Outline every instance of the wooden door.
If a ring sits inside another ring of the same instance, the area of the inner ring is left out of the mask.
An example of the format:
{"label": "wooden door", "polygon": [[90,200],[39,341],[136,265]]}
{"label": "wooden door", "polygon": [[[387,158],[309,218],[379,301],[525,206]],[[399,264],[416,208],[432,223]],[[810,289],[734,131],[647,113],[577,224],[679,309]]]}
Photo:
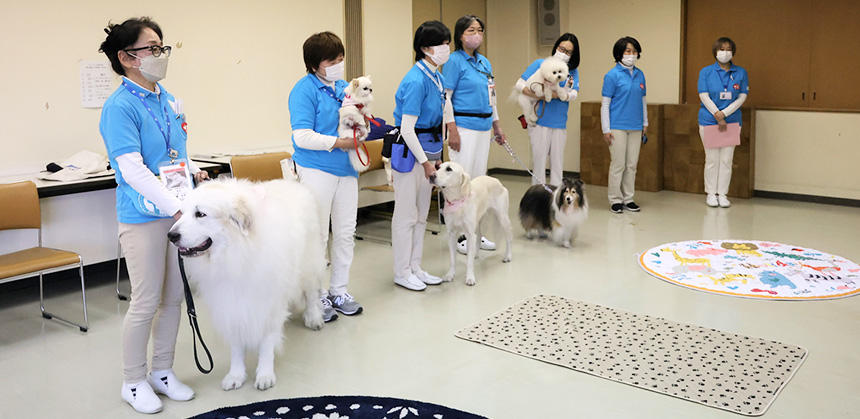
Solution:
{"label": "wooden door", "polygon": [[860,0],[829,0],[814,2],[812,17],[812,48],[810,80],[810,87],[812,94],[811,107],[819,109],[860,109],[860,88],[857,83],[860,78],[860,55],[857,51],[857,44],[860,39]]}

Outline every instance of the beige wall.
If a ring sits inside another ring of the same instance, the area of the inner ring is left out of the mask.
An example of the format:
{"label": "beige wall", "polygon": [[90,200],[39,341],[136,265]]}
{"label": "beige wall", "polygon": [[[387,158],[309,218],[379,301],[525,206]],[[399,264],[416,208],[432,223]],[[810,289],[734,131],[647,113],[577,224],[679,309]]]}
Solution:
{"label": "beige wall", "polygon": [[384,119],[393,126],[394,97],[399,83],[414,63],[412,49],[412,5],[411,1],[393,0],[364,0],[362,6],[363,12],[364,73],[370,75],[373,81],[374,93],[373,115]]}
{"label": "beige wall", "polygon": [[119,22],[130,16],[150,15],[162,26],[167,45],[182,41],[182,48],[174,50],[164,87],[184,100],[188,116],[191,152],[281,146],[289,143],[290,134],[287,99],[290,88],[305,73],[301,50],[303,40],[311,33],[327,29],[343,35],[343,6],[340,0],[321,0],[309,2],[267,0],[252,2],[216,1],[177,1],[154,0],[137,4],[100,0],[77,2],[35,0],[27,2],[3,2],[0,6],[0,47],[4,57],[3,82],[0,87],[0,139],[3,151],[0,155],[0,174],[31,172],[51,161],[68,156],[81,149],[105,152],[98,128],[100,109],[80,108],[78,61],[104,58],[97,51],[105,36],[103,29],[108,21]]}

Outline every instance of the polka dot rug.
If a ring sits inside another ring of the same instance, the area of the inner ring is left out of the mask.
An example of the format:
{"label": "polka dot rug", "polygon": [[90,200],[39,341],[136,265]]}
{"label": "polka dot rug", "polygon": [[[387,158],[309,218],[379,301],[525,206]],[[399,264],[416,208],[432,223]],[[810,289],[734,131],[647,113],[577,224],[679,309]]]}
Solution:
{"label": "polka dot rug", "polygon": [[538,295],[510,307],[456,333],[457,337],[556,365],[671,396],[744,415],[754,416],[763,415],[808,355],[807,350],[797,346],[669,321],[661,318],[635,314],[555,296]]}
{"label": "polka dot rug", "polygon": [[642,253],[639,258],[640,266],[651,275],[677,285],[707,292],[749,298],[780,300],[815,300],[847,297],[860,293],[860,266],[844,258],[809,248],[765,241],[739,240],[695,240],[658,245]]}
{"label": "polka dot rug", "polygon": [[355,396],[323,396],[313,397],[272,400],[237,406],[222,408],[195,416],[191,419],[266,419],[270,418],[291,419],[446,419],[488,419],[485,417],[434,404],[416,401],[383,397]]}

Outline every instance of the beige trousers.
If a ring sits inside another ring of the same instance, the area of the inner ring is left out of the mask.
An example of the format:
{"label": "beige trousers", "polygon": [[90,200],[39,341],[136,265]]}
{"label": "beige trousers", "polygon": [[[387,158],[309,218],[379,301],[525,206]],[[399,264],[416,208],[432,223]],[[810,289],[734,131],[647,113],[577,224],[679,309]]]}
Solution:
{"label": "beige trousers", "polygon": [[611,132],[614,138],[612,143],[609,147],[611,158],[608,181],[608,196],[610,204],[633,202],[635,180],[642,137],[642,130],[613,130]]}

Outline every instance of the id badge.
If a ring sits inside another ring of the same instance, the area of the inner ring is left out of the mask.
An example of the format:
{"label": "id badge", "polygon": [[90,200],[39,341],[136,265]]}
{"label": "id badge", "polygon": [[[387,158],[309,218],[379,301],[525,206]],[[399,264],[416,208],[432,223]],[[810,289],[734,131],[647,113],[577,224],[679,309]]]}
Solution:
{"label": "id badge", "polygon": [[496,100],[495,85],[494,79],[488,79],[488,92],[489,104],[491,107],[495,105],[496,104]]}
{"label": "id badge", "polygon": [[299,177],[294,164],[293,160],[291,158],[287,158],[280,161],[282,171],[282,175],[284,179],[299,181]]}
{"label": "id badge", "polygon": [[719,97],[720,100],[731,100],[732,98],[732,93],[728,91],[722,91],[724,92],[720,92]]}
{"label": "id badge", "polygon": [[188,166],[184,160],[173,162],[165,162],[159,165],[159,178],[166,189],[172,193],[175,197],[181,201],[190,193],[193,188],[192,180]]}

